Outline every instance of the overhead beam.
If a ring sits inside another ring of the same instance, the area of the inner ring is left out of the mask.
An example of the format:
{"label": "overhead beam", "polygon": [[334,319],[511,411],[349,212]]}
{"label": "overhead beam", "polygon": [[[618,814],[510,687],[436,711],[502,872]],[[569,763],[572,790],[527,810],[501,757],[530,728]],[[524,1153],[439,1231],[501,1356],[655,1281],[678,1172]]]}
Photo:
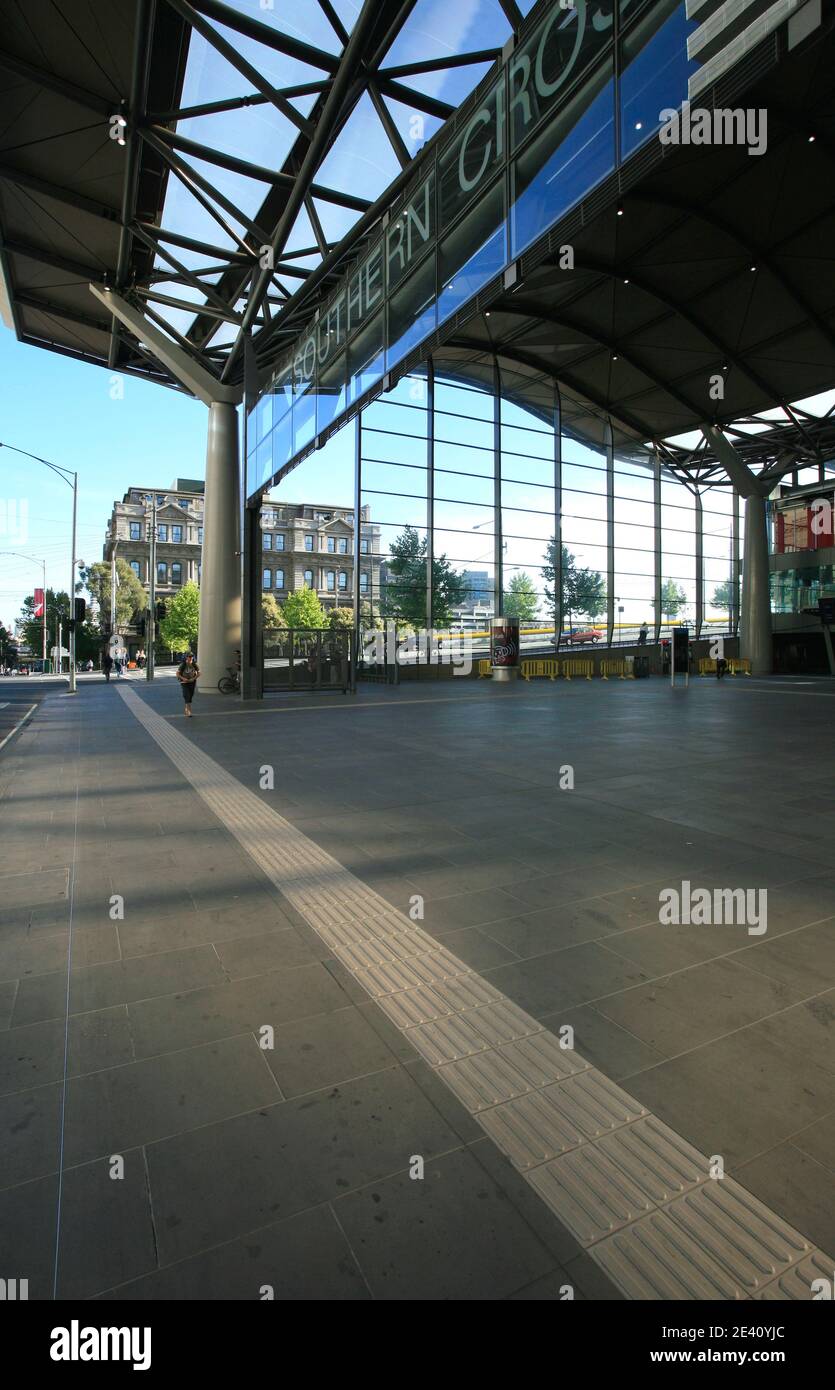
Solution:
{"label": "overhead beam", "polygon": [[145,344],[159,362],[195,397],[205,404],[224,403],[237,404],[241,397],[241,390],[224,385],[200,363],[167,337],[145,316],[115,292],[90,283],[89,290],[105,307],[109,313],[114,315],[128,328],[140,345]]}
{"label": "overhead beam", "polygon": [[304,134],[311,134],[310,122],[275,88],[233,46],[213,25],[209,24],[187,0],[168,0],[168,4],[194,29],[234,68],[292,124]]}

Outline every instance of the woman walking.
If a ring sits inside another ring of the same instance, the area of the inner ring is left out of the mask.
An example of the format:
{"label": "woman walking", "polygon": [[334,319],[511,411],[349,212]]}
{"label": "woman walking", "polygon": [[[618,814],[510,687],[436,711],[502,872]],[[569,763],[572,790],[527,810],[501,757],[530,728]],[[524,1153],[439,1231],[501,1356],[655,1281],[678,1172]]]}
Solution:
{"label": "woman walking", "polygon": [[177,677],[180,682],[185,706],[185,713],[187,717],[192,717],[192,702],[196,689],[196,684],[200,671],[192,653],[188,651],[177,670]]}

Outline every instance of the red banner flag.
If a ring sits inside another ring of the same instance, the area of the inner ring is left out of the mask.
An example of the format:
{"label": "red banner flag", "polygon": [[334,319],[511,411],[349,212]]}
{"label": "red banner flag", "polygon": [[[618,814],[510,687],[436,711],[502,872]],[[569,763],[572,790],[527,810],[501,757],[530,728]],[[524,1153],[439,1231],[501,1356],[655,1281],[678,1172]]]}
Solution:
{"label": "red banner flag", "polygon": [[35,589],[34,594],[34,618],[42,618],[44,614],[44,589]]}

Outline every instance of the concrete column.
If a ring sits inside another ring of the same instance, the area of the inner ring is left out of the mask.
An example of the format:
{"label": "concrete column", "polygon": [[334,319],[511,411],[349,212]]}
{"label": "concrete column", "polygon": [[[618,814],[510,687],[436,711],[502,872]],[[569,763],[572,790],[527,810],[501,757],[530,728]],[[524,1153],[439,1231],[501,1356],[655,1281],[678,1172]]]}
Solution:
{"label": "concrete column", "polygon": [[198,661],[201,669],[200,689],[206,694],[215,692],[219,680],[235,662],[235,650],[241,646],[241,616],[239,550],[238,420],[235,405],[224,402],[213,402],[209,407],[200,601]]}
{"label": "concrete column", "polygon": [[752,674],[767,674],[772,672],[772,645],[768,547],[766,521],[766,497],[754,494],[745,499],[744,553],[740,633],[740,655],[750,660]]}

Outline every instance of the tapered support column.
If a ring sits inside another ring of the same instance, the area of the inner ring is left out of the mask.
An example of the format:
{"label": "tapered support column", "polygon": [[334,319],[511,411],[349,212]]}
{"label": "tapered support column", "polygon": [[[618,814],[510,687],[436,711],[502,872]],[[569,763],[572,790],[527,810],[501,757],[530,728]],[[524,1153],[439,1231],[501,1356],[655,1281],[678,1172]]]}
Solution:
{"label": "tapered support column", "polygon": [[766,521],[766,498],[760,495],[746,497],[745,506],[744,552],[740,632],[740,655],[750,660],[752,674],[769,674],[772,669],[772,645],[768,547]]}
{"label": "tapered support column", "polygon": [[236,649],[241,648],[241,617],[239,551],[238,421],[235,405],[213,402],[209,407],[199,624],[198,659],[201,672],[200,689],[207,694],[216,691],[217,682],[236,661]]}

